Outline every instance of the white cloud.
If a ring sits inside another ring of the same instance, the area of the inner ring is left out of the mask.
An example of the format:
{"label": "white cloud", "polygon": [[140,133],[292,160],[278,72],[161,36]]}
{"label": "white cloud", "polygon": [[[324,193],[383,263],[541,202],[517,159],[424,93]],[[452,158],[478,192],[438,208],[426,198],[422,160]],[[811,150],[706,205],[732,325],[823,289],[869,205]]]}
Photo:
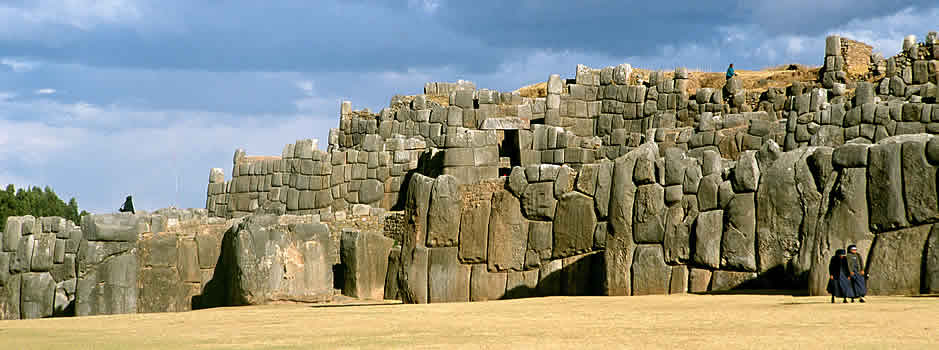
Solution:
{"label": "white cloud", "polygon": [[435,14],[441,5],[442,0],[408,0],[408,7],[414,9],[418,9],[422,11],[427,14]]}
{"label": "white cloud", "polygon": [[8,57],[0,59],[0,64],[10,67],[11,70],[18,73],[22,73],[31,71],[35,69],[40,65],[38,62],[34,61]]}
{"label": "white cloud", "polygon": [[0,6],[0,20],[8,24],[6,26],[0,25],[0,29],[4,31],[15,30],[17,25],[38,26],[51,24],[58,25],[65,25],[82,30],[89,30],[100,24],[109,23],[131,22],[142,18],[142,10],[139,2],[132,0],[38,0],[28,2],[24,5],[6,4]]}
{"label": "white cloud", "polygon": [[44,89],[39,89],[34,92],[35,94],[40,95],[51,95],[56,93],[57,92],[55,89],[47,88],[42,88]]}
{"label": "white cloud", "polygon": [[4,102],[14,98],[16,97],[16,94],[15,93],[7,92],[0,91],[0,102]]}

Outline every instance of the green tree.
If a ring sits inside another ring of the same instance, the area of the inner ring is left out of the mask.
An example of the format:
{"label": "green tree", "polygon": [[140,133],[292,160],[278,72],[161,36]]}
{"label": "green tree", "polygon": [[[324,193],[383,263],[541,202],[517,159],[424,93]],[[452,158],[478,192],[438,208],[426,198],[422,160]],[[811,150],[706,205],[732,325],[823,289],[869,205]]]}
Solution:
{"label": "green tree", "polygon": [[4,230],[7,217],[14,216],[32,215],[36,217],[59,216],[78,224],[81,217],[88,214],[85,210],[79,211],[78,203],[75,198],[71,198],[67,205],[48,185],[41,189],[37,186],[26,189],[16,189],[14,185],[9,184],[4,191],[0,191],[0,233]]}

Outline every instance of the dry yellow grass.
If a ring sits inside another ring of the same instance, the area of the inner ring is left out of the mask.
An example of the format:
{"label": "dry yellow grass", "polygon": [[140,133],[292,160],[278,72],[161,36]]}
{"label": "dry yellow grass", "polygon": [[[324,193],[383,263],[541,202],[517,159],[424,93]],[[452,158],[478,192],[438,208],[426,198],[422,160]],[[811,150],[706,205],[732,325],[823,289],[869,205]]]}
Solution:
{"label": "dry yellow grass", "polygon": [[827,297],[797,297],[772,295],[677,295],[677,296],[544,298],[488,302],[421,305],[375,305],[328,307],[285,305],[213,309],[181,313],[144,314],[0,322],[0,349],[220,349],[403,348],[507,348],[560,349],[583,348],[614,349],[624,348],[703,349],[828,349],[839,348],[866,349],[908,348],[915,349],[939,349],[939,298],[872,297],[867,304],[829,304]]}
{"label": "dry yellow grass", "polygon": [[[762,92],[772,87],[784,88],[797,81],[806,82],[812,82],[817,80],[820,67],[810,67],[799,65],[785,65],[756,71],[736,70],[738,77],[742,80],[744,88],[752,92]],[[689,95],[693,95],[699,88],[722,88],[726,81],[724,72],[705,72],[691,71],[686,91]],[[539,98],[547,96],[546,82],[540,82],[523,87],[517,90],[523,97]],[[634,68],[631,83],[635,84],[637,77],[647,81],[651,71],[640,68]],[[674,76],[672,71],[666,71],[666,77]]]}

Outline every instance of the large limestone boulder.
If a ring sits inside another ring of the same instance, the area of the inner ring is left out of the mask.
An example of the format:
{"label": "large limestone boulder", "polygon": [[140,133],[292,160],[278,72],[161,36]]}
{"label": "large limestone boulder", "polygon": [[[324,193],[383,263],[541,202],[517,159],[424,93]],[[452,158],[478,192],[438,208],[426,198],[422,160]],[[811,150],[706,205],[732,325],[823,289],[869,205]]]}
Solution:
{"label": "large limestone boulder", "polygon": [[434,182],[430,198],[427,219],[427,247],[456,246],[458,242],[461,218],[462,202],[456,178],[450,175],[440,175]]}
{"label": "large limestone boulder", "polygon": [[332,243],[327,235],[315,235],[295,230],[299,225],[288,225],[280,220],[290,218],[265,215],[249,215],[242,222],[227,232],[225,240],[231,242],[231,254],[228,258],[231,270],[231,292],[229,301],[231,305],[254,305],[282,301],[300,301],[311,302],[327,300],[332,297],[333,279],[332,265],[327,262],[327,254]]}
{"label": "large limestone boulder", "polygon": [[647,143],[634,150],[616,159],[614,163],[609,210],[609,228],[604,255],[604,275],[602,289],[603,295],[631,295],[631,268],[635,243],[633,235],[634,206],[637,187],[633,180],[637,159],[654,160],[658,154],[658,146],[653,143]]}
{"label": "large limestone boulder", "polygon": [[756,258],[755,254],[756,238],[755,193],[742,193],[734,196],[729,205],[726,214],[727,218],[722,238],[721,266],[731,270],[746,271],[756,271]]}
{"label": "large limestone boulder", "polygon": [[492,207],[489,218],[488,255],[487,263],[490,271],[503,271],[507,270],[518,271],[522,270],[525,262],[526,248],[529,233],[528,222],[522,215],[520,201],[510,193],[506,191],[501,191],[493,194]]}
{"label": "large limestone boulder", "polygon": [[462,264],[458,259],[458,247],[446,247],[444,248],[430,248],[428,267],[428,302],[432,303],[453,302],[465,302],[470,300],[470,288],[471,266]]}
{"label": "large limestone boulder", "polygon": [[906,216],[906,208],[903,197],[901,162],[901,143],[885,143],[875,145],[870,148],[868,174],[868,184],[869,198],[877,198],[870,202],[870,224],[873,231],[881,231],[892,230],[909,226]]}
{"label": "large limestone boulder", "polygon": [[817,231],[815,241],[807,241],[799,251],[800,260],[810,262],[809,281],[809,295],[828,295],[826,289],[828,278],[828,264],[835,251],[850,244],[856,244],[872,238],[868,221],[867,184],[867,168],[847,168],[839,171],[836,178],[825,188],[821,203],[829,203],[820,210]]}
{"label": "large limestone boulder", "polygon": [[923,276],[925,292],[933,294],[939,293],[939,226],[934,225],[927,242],[926,248],[925,267],[924,271],[926,275]]}
{"label": "large limestone boulder", "polygon": [[664,240],[665,228],[666,208],[664,198],[664,188],[658,184],[651,184],[639,186],[636,193],[636,199],[634,225],[634,237],[637,243],[660,243]]}
{"label": "large limestone boulder", "polygon": [[821,202],[821,195],[807,162],[808,157],[814,152],[816,148],[801,148],[787,152],[775,154],[771,159],[761,158],[762,174],[756,198],[756,210],[757,244],[759,259],[758,270],[763,273],[773,270],[786,270],[789,264],[798,254],[803,253],[806,258],[810,255],[806,252],[800,252],[801,237],[808,236],[808,246],[814,243],[815,224]]}
{"label": "large limestone boulder", "polygon": [[636,249],[632,266],[632,294],[634,295],[668,294],[670,278],[670,267],[665,264],[663,250],[661,245],[639,245]]}
{"label": "large limestone boulder", "polygon": [[714,210],[703,212],[699,214],[695,228],[695,250],[693,259],[696,264],[716,269],[720,267],[720,253],[721,237],[723,225],[723,211],[719,210]]}
{"label": "large limestone boulder", "polygon": [[597,218],[593,206],[593,199],[579,192],[569,192],[561,196],[554,222],[553,258],[562,258],[586,252],[593,248],[593,235],[597,222]]}
{"label": "large limestone boulder", "polygon": [[344,274],[342,291],[344,295],[364,299],[382,300],[385,294],[384,289],[389,260],[389,254],[394,243],[392,239],[386,237],[379,233],[371,232],[363,232],[352,229],[346,229],[342,231],[341,244],[341,260],[344,267]]}
{"label": "large limestone boulder", "polygon": [[554,219],[558,201],[554,198],[554,184],[551,182],[543,182],[528,185],[522,193],[521,201],[526,217],[532,220],[537,220],[550,221]]}
{"label": "large limestone boulder", "polygon": [[870,277],[868,281],[869,293],[873,295],[911,295],[920,293],[923,256],[923,250],[934,225],[923,225],[904,229],[877,234],[874,244],[870,253],[867,272]]}

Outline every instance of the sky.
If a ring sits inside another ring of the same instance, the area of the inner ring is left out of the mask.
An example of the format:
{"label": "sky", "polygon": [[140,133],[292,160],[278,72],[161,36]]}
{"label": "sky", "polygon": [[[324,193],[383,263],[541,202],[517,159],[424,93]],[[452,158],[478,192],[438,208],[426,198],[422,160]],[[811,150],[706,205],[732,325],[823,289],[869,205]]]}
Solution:
{"label": "sky", "polygon": [[325,149],[329,128],[337,127],[341,101],[351,100],[354,109],[381,110],[395,94],[421,94],[425,82],[471,80],[479,87],[508,91],[547,79],[550,74],[573,77],[577,63],[596,68],[624,63],[648,69],[672,69],[678,66],[720,72],[732,61],[740,70],[794,63],[822,65],[825,36],[838,34],[868,43],[888,57],[899,52],[904,35],[915,34],[921,41],[928,31],[939,30],[939,4],[933,1],[809,0],[773,1],[547,1],[543,0],[487,1],[423,0],[378,1],[234,0],[0,0],[0,184],[51,186],[64,200],[75,196],[81,208],[97,214],[117,211],[126,195],[133,195],[137,209],[203,207],[210,168],[223,168],[229,180],[235,148],[244,148],[248,155],[280,155],[284,145],[304,138],[318,138]]}

